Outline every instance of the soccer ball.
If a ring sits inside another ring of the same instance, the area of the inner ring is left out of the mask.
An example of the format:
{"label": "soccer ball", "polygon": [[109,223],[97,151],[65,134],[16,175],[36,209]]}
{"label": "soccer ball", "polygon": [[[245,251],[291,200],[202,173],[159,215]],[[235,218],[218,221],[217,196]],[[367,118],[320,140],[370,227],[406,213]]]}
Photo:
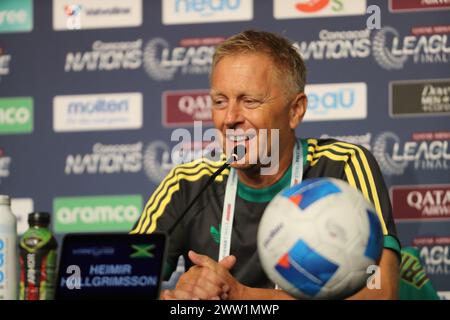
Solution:
{"label": "soccer ball", "polygon": [[378,263],[383,246],[383,236],[381,226],[374,207],[363,196],[358,190],[341,180],[330,178],[315,178],[306,180],[299,184],[284,190],[277,195],[266,208],[259,226],[257,237],[258,251],[263,268],[270,279],[284,290],[297,298],[312,299],[341,299],[347,297],[360,290],[366,283],[367,279],[371,274],[367,268]]}

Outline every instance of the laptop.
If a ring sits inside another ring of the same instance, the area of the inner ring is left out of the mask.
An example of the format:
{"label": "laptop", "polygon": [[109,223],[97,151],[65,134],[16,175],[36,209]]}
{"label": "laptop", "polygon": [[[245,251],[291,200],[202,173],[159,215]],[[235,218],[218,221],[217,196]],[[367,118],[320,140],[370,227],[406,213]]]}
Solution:
{"label": "laptop", "polygon": [[155,233],[148,235],[135,235],[116,233],[103,233],[99,234],[87,233],[85,234],[66,234],[63,240],[59,263],[55,293],[55,300],[84,300],[103,299],[126,300],[132,299],[147,300],[158,300],[166,251],[167,237],[164,233]]}

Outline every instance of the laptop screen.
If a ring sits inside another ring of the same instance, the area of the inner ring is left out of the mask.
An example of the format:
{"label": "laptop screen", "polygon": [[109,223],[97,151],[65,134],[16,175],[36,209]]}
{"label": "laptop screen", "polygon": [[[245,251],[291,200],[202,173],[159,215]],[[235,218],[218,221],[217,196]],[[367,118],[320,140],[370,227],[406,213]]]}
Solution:
{"label": "laptop screen", "polygon": [[106,234],[69,234],[64,237],[58,271],[55,296],[56,300],[79,299],[158,299],[160,287],[165,254],[166,236],[160,233],[156,233],[149,235],[135,235],[111,233]]}

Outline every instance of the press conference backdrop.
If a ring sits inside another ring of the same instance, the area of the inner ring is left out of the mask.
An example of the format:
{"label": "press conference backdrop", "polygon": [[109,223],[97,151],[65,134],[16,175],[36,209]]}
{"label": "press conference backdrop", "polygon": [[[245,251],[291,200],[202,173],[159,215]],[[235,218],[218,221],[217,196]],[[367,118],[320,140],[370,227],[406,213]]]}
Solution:
{"label": "press conference backdrop", "polygon": [[[53,230],[59,235],[69,232],[129,230],[138,217],[146,200],[175,162],[186,161],[201,154],[203,135],[193,130],[194,121],[201,121],[204,129],[211,126],[208,74],[214,46],[228,36],[248,28],[261,29],[281,33],[293,41],[303,56],[309,70],[307,92],[309,99],[307,115],[298,130],[300,137],[334,137],[362,145],[371,150],[379,163],[390,191],[399,235],[403,246],[418,246],[429,277],[442,296],[450,295],[450,52],[450,3],[445,1],[397,0],[388,1],[376,0],[165,0],[161,1],[121,0],[0,0],[0,192],[13,196],[13,209],[19,217],[19,232],[26,228],[26,214],[34,209],[53,212]],[[183,142],[193,151],[183,153],[183,159],[171,157],[171,150],[179,142],[170,140],[174,128],[185,128],[192,132],[192,140]],[[417,286],[423,285],[426,275],[422,272],[410,271],[409,280]]]}

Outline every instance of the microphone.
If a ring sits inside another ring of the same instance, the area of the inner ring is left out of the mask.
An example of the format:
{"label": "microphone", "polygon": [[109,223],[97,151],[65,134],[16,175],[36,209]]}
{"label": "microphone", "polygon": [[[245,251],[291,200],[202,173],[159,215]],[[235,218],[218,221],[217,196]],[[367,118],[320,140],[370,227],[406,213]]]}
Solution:
{"label": "microphone", "polygon": [[219,174],[227,168],[234,162],[241,160],[245,156],[246,152],[246,147],[243,145],[238,145],[233,148],[233,151],[231,155],[222,166],[218,169],[210,176],[208,180],[204,186],[200,191],[188,205],[172,226],[168,229],[167,234],[170,236],[176,227],[179,223],[189,211],[194,204],[198,199],[203,192],[208,188]]}
{"label": "microphone", "polygon": [[246,152],[246,147],[243,145],[237,145],[233,150],[233,152],[230,157],[226,162],[226,163],[230,165],[232,163],[240,160],[245,156]]}

